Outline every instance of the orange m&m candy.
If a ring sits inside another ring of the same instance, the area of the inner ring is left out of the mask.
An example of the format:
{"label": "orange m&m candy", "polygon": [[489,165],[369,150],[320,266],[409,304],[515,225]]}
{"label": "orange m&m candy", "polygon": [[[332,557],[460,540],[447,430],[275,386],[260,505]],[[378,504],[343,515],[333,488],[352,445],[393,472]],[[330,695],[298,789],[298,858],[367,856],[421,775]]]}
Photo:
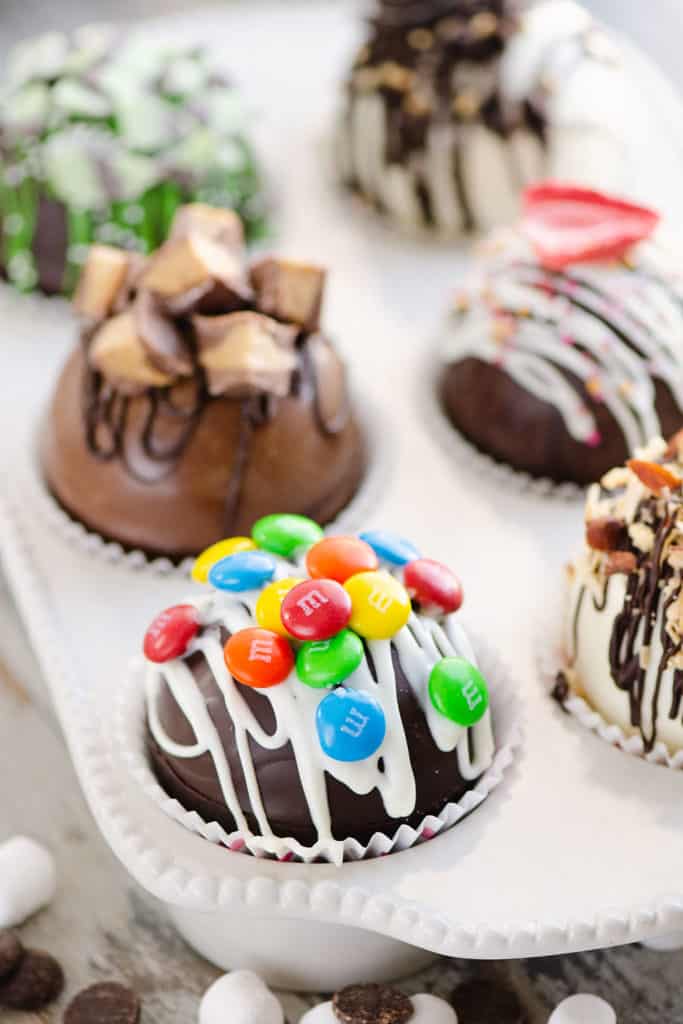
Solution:
{"label": "orange m&m candy", "polygon": [[327,578],[343,584],[352,576],[362,572],[376,570],[379,565],[378,557],[369,544],[359,538],[351,536],[333,536],[322,540],[311,547],[306,556],[306,567],[311,577],[320,579]]}
{"label": "orange m&m candy", "polygon": [[271,687],[283,683],[294,667],[294,654],[288,641],[273,631],[256,627],[242,629],[233,634],[226,643],[224,650],[225,663],[232,676],[240,683],[258,689]]}

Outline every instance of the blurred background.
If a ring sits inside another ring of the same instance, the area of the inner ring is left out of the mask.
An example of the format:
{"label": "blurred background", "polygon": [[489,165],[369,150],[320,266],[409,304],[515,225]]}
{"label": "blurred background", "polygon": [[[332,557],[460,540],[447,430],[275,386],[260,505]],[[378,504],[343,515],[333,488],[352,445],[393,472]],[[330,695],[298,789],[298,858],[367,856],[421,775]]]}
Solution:
{"label": "blurred background", "polygon": [[[62,27],[67,28],[85,21],[139,19],[176,11],[188,11],[193,5],[199,10],[203,6],[224,6],[228,3],[256,4],[262,0],[210,0],[193,4],[185,0],[80,0],[53,0],[49,5],[42,0],[0,0],[0,50],[4,50],[17,39],[39,31]],[[585,6],[637,41],[683,89],[683,63],[680,59],[680,47],[683,24],[683,0],[584,0]],[[356,0],[336,0],[337,4],[358,5]],[[266,2],[286,2],[286,0],[266,0]]]}

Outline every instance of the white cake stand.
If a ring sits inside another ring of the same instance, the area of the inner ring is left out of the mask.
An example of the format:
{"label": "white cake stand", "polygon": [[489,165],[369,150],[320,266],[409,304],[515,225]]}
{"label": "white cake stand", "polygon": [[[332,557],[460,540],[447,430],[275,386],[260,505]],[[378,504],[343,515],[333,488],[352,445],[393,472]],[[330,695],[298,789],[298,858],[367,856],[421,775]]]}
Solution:
{"label": "white cake stand", "polygon": [[[683,927],[683,776],[614,751],[561,714],[542,692],[535,668],[536,649],[549,638],[542,614],[561,586],[562,566],[581,534],[581,507],[509,489],[448,455],[424,417],[424,360],[464,260],[461,250],[406,241],[354,212],[323,174],[319,126],[329,127],[337,81],[353,47],[354,21],[345,6],[308,4],[215,13],[174,21],[165,28],[225,44],[226,55],[263,114],[259,134],[281,203],[282,251],[333,266],[325,315],[401,457],[368,524],[398,528],[427,552],[451,564],[465,580],[467,619],[512,662],[528,717],[526,750],[502,785],[470,818],[431,842],[407,852],[341,867],[273,863],[224,852],[169,820],[136,786],[117,755],[112,717],[116,694],[145,626],[157,611],[184,596],[177,578],[156,578],[96,559],[49,527],[36,497],[30,461],[36,422],[75,332],[63,304],[0,294],[4,365],[12,371],[0,405],[0,551],[59,715],[84,792],[105,837],[136,880],[167,905],[180,930],[199,951],[223,966],[249,965],[285,988],[332,989],[345,982],[400,975],[435,954],[482,958],[547,955],[663,937]],[[657,75],[633,56],[653,117],[669,119],[672,130],[650,154],[657,178],[656,202],[674,207],[678,189],[674,132],[683,122],[675,101]],[[666,173],[672,180],[669,194],[658,187]]]}

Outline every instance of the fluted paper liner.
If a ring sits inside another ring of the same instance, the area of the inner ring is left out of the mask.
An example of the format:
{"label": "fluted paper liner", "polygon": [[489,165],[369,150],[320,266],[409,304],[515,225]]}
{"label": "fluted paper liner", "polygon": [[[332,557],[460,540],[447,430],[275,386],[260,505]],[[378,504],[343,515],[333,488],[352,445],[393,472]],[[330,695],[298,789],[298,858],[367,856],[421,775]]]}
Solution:
{"label": "fluted paper liner", "polygon": [[[76,547],[88,556],[136,572],[145,572],[157,577],[173,575],[187,578],[195,561],[194,556],[177,563],[166,557],[149,555],[141,550],[126,548],[119,542],[103,537],[69,514],[48,489],[40,466],[36,441],[32,463],[21,482],[21,489],[49,528],[59,534],[64,541]],[[362,428],[367,458],[367,468],[363,479],[356,493],[335,519],[323,527],[326,533],[354,532],[372,519],[376,508],[381,502],[390,476],[394,452],[391,439],[394,434],[362,393],[352,388],[352,404]]]}
{"label": "fluted paper liner", "polygon": [[[438,816],[428,815],[416,829],[403,823],[392,835],[377,832],[366,846],[350,837],[343,844],[343,862],[373,858],[404,850],[429,840],[441,832],[450,828],[484,802],[490,793],[500,785],[522,742],[522,720],[519,688],[506,666],[493,650],[475,637],[473,641],[481,670],[489,685],[493,728],[496,747],[493,762],[473,788],[467,791],[459,801],[448,803]],[[196,811],[187,811],[178,800],[169,796],[157,781],[149,762],[146,739],[146,708],[144,682],[145,664],[141,657],[131,662],[129,674],[119,693],[116,711],[116,744],[122,759],[135,780],[149,798],[167,815],[192,832],[213,843],[244,854],[272,858],[276,856],[261,837],[243,837],[239,831],[228,833],[216,822],[206,822]],[[321,843],[305,849],[296,840],[277,837],[278,859],[307,862],[322,861],[339,864],[339,857]]]}

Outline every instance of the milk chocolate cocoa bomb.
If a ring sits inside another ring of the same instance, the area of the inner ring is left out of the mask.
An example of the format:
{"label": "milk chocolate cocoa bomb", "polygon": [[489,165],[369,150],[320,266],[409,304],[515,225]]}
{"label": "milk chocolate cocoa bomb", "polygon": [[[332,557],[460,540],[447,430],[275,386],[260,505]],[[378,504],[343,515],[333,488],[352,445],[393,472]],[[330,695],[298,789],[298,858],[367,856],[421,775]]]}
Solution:
{"label": "milk chocolate cocoa bomb", "polygon": [[69,358],[60,378],[42,433],[41,456],[44,475],[51,492],[71,516],[104,537],[149,554],[180,559],[195,554],[227,534],[247,531],[256,519],[276,508],[314,516],[328,523],[354,496],[366,466],[363,437],[350,407],[344,365],[319,326],[325,274],[321,268],[269,257],[245,268],[240,220],[233,213],[196,204],[180,209],[169,240],[148,260],[111,247],[92,247],[74,300],[83,321],[81,342]]}
{"label": "milk chocolate cocoa bomb", "polygon": [[655,435],[671,436],[683,423],[683,280],[677,256],[652,235],[658,221],[656,213],[602,193],[549,183],[527,190],[523,217],[517,228],[498,232],[482,246],[479,266],[458,294],[446,331],[443,366],[438,386],[440,400],[451,423],[479,450],[530,475],[558,482],[592,483]]}

